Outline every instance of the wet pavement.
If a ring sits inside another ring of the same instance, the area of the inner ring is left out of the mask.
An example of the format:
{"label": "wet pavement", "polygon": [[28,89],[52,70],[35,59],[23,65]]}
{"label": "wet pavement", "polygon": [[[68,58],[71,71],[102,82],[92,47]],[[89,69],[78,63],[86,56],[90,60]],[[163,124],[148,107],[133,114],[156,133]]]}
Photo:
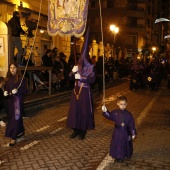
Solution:
{"label": "wet pavement", "polygon": [[169,107],[170,99],[170,90],[166,88],[166,81],[163,81],[159,91],[150,91],[148,88],[144,89],[130,91],[129,86],[129,82],[125,81],[125,82],[106,89],[106,105],[109,110],[117,109],[116,102],[116,98],[121,94],[125,95],[128,99],[128,104],[127,108],[133,115],[135,119],[138,135],[134,142],[134,154],[130,160],[126,160],[122,163],[115,163],[113,159],[108,156],[110,142],[114,126],[114,124],[110,121],[105,119],[102,115],[101,109],[103,96],[102,93],[95,92],[95,122],[96,126],[95,130],[88,131],[86,139],[82,141],[78,139],[70,139],[69,136],[72,132],[71,130],[66,128],[66,122],[69,105],[69,100],[61,101],[61,100],[49,108],[48,108],[33,112],[30,119],[24,119],[24,123],[26,131],[25,137],[18,141],[16,145],[12,147],[8,147],[10,139],[4,137],[5,128],[0,127],[0,146],[1,144],[0,154],[4,161],[0,167],[0,170],[71,170],[93,170],[97,169],[99,170],[106,169],[104,170],[131,169],[146,169],[150,170],[155,169],[159,170],[164,169],[170,169],[170,105]]}

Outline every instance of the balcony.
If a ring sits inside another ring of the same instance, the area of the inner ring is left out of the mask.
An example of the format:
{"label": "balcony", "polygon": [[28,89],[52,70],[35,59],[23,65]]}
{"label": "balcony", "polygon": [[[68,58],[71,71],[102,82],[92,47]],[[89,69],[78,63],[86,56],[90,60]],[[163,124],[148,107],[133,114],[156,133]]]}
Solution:
{"label": "balcony", "polygon": [[138,47],[137,44],[130,44],[124,43],[120,45],[124,46],[127,50],[129,52],[137,52]]}
{"label": "balcony", "polygon": [[145,33],[145,26],[141,24],[126,24],[127,25],[123,28],[127,31],[126,32],[138,33],[143,34]]}
{"label": "balcony", "polygon": [[132,6],[129,6],[128,10],[140,11],[144,11],[145,9],[141,7],[137,7],[136,5]]}
{"label": "balcony", "polygon": [[[146,0],[136,0],[136,3],[146,3]],[[147,1],[148,1],[149,0],[147,0]]]}
{"label": "balcony", "polygon": [[145,18],[146,14],[147,13],[143,10],[140,11],[136,10],[132,10],[128,9],[124,11],[126,16],[130,17],[134,17],[135,15],[135,18]]}
{"label": "balcony", "polygon": [[[106,8],[108,9],[102,9],[102,12],[103,18],[107,17],[111,18],[110,17],[118,16],[116,15],[121,16],[135,17],[134,16],[137,18],[145,18],[146,13],[143,8],[138,8],[141,10],[132,10],[125,8],[117,9],[119,8],[108,8],[110,9]],[[90,16],[96,17],[100,17],[99,14],[99,9],[89,9],[88,14]]]}

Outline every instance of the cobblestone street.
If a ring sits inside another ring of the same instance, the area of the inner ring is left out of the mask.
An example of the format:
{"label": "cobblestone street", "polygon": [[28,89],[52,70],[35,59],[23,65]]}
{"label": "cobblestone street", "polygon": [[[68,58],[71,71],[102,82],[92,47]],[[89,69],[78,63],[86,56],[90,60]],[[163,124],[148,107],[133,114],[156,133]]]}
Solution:
{"label": "cobblestone street", "polygon": [[102,94],[98,93],[95,94],[95,120],[96,126],[95,130],[87,132],[86,139],[82,141],[78,139],[70,139],[69,136],[72,132],[72,130],[66,128],[66,122],[69,105],[69,101],[54,106],[50,108],[33,113],[29,119],[24,119],[24,123],[26,131],[25,139],[24,137],[13,147],[8,148],[9,141],[10,139],[4,137],[5,128],[0,127],[0,140],[1,147],[0,154],[4,161],[2,165],[0,165],[0,170],[93,170],[97,169],[100,170],[105,169],[105,170],[128,169],[126,170],[135,169],[146,169],[150,170],[155,169],[161,170],[162,169],[170,169],[170,109],[169,105],[170,99],[170,91],[166,87],[166,82],[164,81],[158,91],[151,91],[148,89],[142,89],[134,91],[130,91],[129,86],[129,82],[125,82],[121,84],[106,89],[106,105],[109,111],[116,108],[116,98],[121,94],[125,95],[128,99],[128,104],[127,109],[132,113],[135,118],[138,136],[134,141],[134,154],[130,160],[126,160],[122,163],[115,163],[108,155],[110,142],[114,125],[111,121],[105,119],[102,115],[101,107],[102,105]]}

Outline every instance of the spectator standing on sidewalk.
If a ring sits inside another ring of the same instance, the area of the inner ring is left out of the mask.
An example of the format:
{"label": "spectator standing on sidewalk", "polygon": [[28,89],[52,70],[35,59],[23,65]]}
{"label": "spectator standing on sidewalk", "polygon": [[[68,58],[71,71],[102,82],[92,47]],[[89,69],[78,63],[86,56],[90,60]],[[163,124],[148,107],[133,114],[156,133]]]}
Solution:
{"label": "spectator standing on sidewalk", "polygon": [[132,156],[133,152],[133,146],[132,139],[134,139],[136,135],[136,131],[134,119],[131,113],[127,110],[126,109],[127,103],[127,99],[125,96],[122,96],[118,97],[118,99],[117,104],[119,108],[119,109],[114,110],[110,112],[109,112],[105,106],[102,106],[103,116],[110,120],[115,122],[115,129],[112,136],[112,139],[110,147],[110,156],[115,159],[116,162],[123,162],[124,157],[125,158],[129,158]]}
{"label": "spectator standing on sidewalk", "polygon": [[14,53],[15,47],[16,47],[18,51],[17,55],[17,59],[16,60],[18,65],[22,65],[21,59],[22,53],[22,42],[20,36],[21,32],[23,34],[25,34],[25,31],[21,28],[20,19],[20,15],[18,11],[14,11],[13,13],[13,17],[8,21],[8,23],[12,30],[12,40],[11,44],[12,42],[11,46],[12,44],[11,48],[13,55],[13,60],[14,58]]}
{"label": "spectator standing on sidewalk", "polygon": [[[3,110],[7,108],[5,106],[6,102],[5,104],[5,98],[3,94],[4,92],[3,87],[5,82],[5,78],[4,77],[0,77],[0,111],[1,111]],[[3,123],[3,121],[0,117],[0,126],[5,127],[6,125],[4,121]]]}
{"label": "spectator standing on sidewalk", "polygon": [[19,71],[16,63],[14,62],[9,65],[9,69],[7,73],[6,80],[4,88],[4,96],[8,96],[8,114],[9,116],[5,134],[5,136],[11,138],[11,140],[9,146],[14,146],[16,142],[17,137],[21,137],[25,132],[24,133],[25,129],[23,123],[23,118],[22,116],[24,108],[24,96],[28,91],[26,84],[26,80],[24,78],[21,84],[20,86],[20,84],[22,77],[22,76]]}

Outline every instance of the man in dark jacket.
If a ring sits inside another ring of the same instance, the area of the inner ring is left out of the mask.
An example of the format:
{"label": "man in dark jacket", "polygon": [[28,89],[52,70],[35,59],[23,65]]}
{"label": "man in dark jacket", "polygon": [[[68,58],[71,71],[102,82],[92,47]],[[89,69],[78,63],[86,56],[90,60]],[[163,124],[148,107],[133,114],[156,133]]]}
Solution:
{"label": "man in dark jacket", "polygon": [[[18,11],[14,11],[13,13],[13,17],[8,21],[9,26],[11,27],[12,33],[12,43],[11,45],[13,46],[11,46],[13,54],[14,55],[14,54],[15,46],[18,50],[17,57],[17,64],[22,65],[21,61],[22,49],[22,42],[20,36],[21,32],[23,34],[25,34],[25,31],[21,28],[20,19],[20,15]],[[13,60],[14,58],[14,57],[13,55]]]}
{"label": "man in dark jacket", "polygon": [[[53,67],[52,52],[49,48],[46,52],[46,53],[42,58],[43,66],[49,67]],[[42,72],[44,73],[43,74],[46,81],[50,80],[49,79],[49,74],[47,70]]]}
{"label": "man in dark jacket", "polygon": [[53,52],[49,49],[48,49],[44,56],[42,58],[43,66],[49,67],[53,67],[52,53]]}

